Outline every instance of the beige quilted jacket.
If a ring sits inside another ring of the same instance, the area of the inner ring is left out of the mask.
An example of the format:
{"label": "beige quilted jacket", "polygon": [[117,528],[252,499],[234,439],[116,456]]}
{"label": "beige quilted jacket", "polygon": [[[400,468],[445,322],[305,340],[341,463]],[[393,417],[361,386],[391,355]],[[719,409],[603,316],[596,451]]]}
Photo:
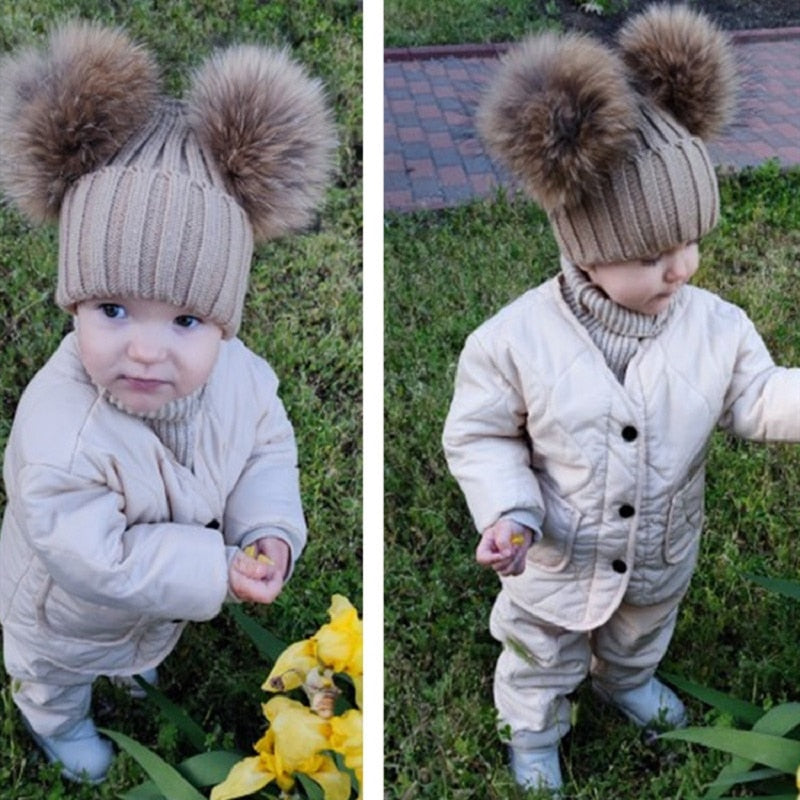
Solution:
{"label": "beige quilted jacket", "polygon": [[100,396],[83,371],[72,333],[28,386],[19,404],[5,455],[4,476],[8,498],[0,539],[0,619],[3,629],[6,670],[13,675],[59,683],[80,682],[86,675],[132,673],[158,663],[171,650],[187,620],[207,620],[217,614],[226,598],[228,563],[236,549],[262,536],[275,535],[289,543],[294,561],[304,546],[306,533],[299,495],[296,448],[292,429],[277,394],[278,381],[270,367],[237,340],[223,342],[217,363],[205,389],[197,424],[192,471],[181,465],[145,423],[120,411]]}
{"label": "beige quilted jacket", "polygon": [[688,286],[679,292],[672,317],[658,337],[642,341],[621,385],[606,365],[603,356],[563,301],[556,277],[519,298],[477,329],[468,339],[459,360],[454,395],[443,435],[448,466],[462,488],[477,529],[482,530],[504,515],[518,513],[537,523],[542,538],[531,547],[524,574],[503,579],[503,587],[516,601],[540,619],[573,630],[588,630],[603,624],[623,600],[643,605],[680,597],[686,589],[697,559],[702,524],[706,448],[713,429],[719,425],[742,437],[757,440],[800,440],[800,370],[776,367],[744,311],[703,290]]}

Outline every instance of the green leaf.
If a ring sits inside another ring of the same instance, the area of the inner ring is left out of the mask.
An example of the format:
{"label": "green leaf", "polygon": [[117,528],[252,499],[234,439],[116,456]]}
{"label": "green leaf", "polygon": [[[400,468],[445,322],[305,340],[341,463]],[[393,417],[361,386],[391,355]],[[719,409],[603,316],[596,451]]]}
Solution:
{"label": "green leaf", "polygon": [[676,687],[724,713],[752,726],[765,714],[764,709],[754,704],[731,697],[721,692],[699,685],[679,676],[670,673],[660,672],[659,674]]}
{"label": "green leaf", "polygon": [[[176,765],[177,771],[196,787],[204,787],[218,784],[226,778],[233,765],[243,758],[242,754],[231,751],[212,751],[191,757]],[[146,781],[122,795],[122,800],[167,800],[152,781]]]}
{"label": "green leaf", "polygon": [[781,771],[769,768],[763,768],[763,769],[732,773],[723,777],[720,775],[715,781],[708,785],[711,788],[726,788],[739,783],[750,783],[765,780],[780,775],[784,775]]}
{"label": "green leaf", "polygon": [[[800,704],[794,703],[787,703],[775,707],[766,712],[753,726],[752,731],[780,736],[789,732],[800,723]],[[758,772],[746,772],[756,763],[749,758],[744,758],[733,756],[730,763],[721,769],[715,781],[709,785],[705,798],[719,798],[724,788],[733,784],[758,779],[756,778],[741,778],[742,775],[754,775]]]}
{"label": "green leaf", "polygon": [[800,600],[800,582],[791,580],[771,578],[745,573],[745,577],[766,589],[794,599]]}
{"label": "green leaf", "polygon": [[170,800],[205,800],[201,794],[175,769],[150,750],[124,734],[107,729],[99,729],[101,733],[107,736],[139,763],[142,768],[148,775],[159,790]]}
{"label": "green leaf", "polygon": [[687,741],[733,754],[788,774],[795,774],[800,760],[800,742],[763,733],[725,728],[702,728],[698,727],[672,731],[661,734],[661,738]]}
{"label": "green leaf", "polygon": [[307,796],[308,800],[325,800],[324,793],[320,785],[303,773],[295,773],[294,776],[297,781],[301,784]]}
{"label": "green leaf", "polygon": [[754,731],[780,736],[787,734],[800,724],[800,703],[794,702],[789,702],[773,707],[762,716],[753,726]]}
{"label": "green leaf", "polygon": [[[794,792],[790,794],[773,795],[761,797],[759,797],[759,800],[797,800],[798,794]],[[732,796],[720,797],[719,800],[741,800],[741,797]]]}
{"label": "green leaf", "polygon": [[121,800],[167,800],[161,791],[160,792],[152,781],[147,781],[137,786],[121,795]]}
{"label": "green leaf", "polygon": [[201,751],[206,750],[206,735],[200,725],[194,721],[184,709],[177,705],[158,689],[142,679],[138,674],[133,677],[146,693],[148,699],[158,706],[167,718],[171,722],[184,734],[195,749]]}
{"label": "green leaf", "polygon": [[211,786],[221,782],[225,779],[233,766],[244,757],[241,753],[230,751],[211,751],[191,757],[178,764],[176,768],[181,774],[195,786]]}
{"label": "green leaf", "polygon": [[229,605],[228,609],[236,622],[252,641],[263,658],[273,664],[285,649],[288,646],[273,634],[250,617],[237,605]]}
{"label": "green leaf", "polygon": [[755,765],[753,761],[747,758],[743,758],[736,756],[732,756],[730,762],[720,770],[715,781],[709,785],[704,798],[720,798],[726,786],[730,785],[728,782],[735,776],[743,774],[747,775],[749,770]]}

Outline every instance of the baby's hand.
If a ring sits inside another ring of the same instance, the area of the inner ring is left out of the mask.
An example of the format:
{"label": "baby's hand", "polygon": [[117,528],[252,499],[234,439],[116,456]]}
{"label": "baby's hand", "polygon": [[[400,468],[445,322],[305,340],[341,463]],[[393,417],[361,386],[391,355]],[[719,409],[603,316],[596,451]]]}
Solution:
{"label": "baby's hand", "polygon": [[531,545],[533,533],[530,529],[510,519],[500,519],[483,531],[476,552],[476,559],[479,564],[490,567],[503,576],[520,574],[524,571],[527,552]]}
{"label": "baby's hand", "polygon": [[229,569],[229,584],[231,592],[240,600],[267,604],[273,602],[281,591],[288,568],[289,556],[289,547],[284,541],[271,537],[263,537],[244,550],[236,553]]}

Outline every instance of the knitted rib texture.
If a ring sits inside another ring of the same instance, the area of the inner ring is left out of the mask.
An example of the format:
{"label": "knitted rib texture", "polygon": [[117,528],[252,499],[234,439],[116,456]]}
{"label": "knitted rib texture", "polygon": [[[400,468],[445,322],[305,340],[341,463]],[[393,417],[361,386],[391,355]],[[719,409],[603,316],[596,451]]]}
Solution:
{"label": "knitted rib texture", "polygon": [[626,159],[616,167],[596,195],[585,197],[579,205],[556,207],[549,215],[560,250],[572,263],[585,266],[635,260],[657,255],[683,244],[700,239],[717,224],[719,213],[719,197],[716,176],[707,150],[702,140],[691,135],[668,115],[649,106],[641,106],[636,145]]}
{"label": "knitted rib texture", "polygon": [[647,315],[630,310],[614,302],[578,268],[562,257],[561,266],[563,279],[561,287],[564,299],[581,324],[585,327],[591,338],[603,355],[606,362],[620,383],[624,383],[625,374],[628,364],[637,352],[641,340],[658,335],[671,315],[673,304],[657,315]]}
{"label": "knitted rib texture", "polygon": [[149,125],[132,137],[106,166],[79,179],[66,195],[61,210],[57,302],[71,313],[83,299],[132,297],[161,301],[185,308],[200,317],[220,325],[226,339],[235,335],[240,323],[253,246],[252,228],[242,207],[225,191],[222,181],[187,124],[182,103],[166,100]]}

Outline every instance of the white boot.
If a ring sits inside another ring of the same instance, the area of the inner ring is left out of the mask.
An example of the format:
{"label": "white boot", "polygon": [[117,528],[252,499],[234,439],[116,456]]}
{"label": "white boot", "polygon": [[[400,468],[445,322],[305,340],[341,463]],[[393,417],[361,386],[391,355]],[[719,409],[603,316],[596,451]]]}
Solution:
{"label": "white boot", "polygon": [[688,718],[684,705],[674,692],[653,676],[646,683],[633,689],[610,691],[597,682],[593,683],[593,690],[602,700],[617,707],[635,724],[640,727],[671,728],[681,728],[687,726]]}
{"label": "white boot", "polygon": [[71,781],[98,784],[105,779],[114,755],[111,743],[106,739],[100,737],[91,718],[84,718],[65,732],[54,736],[45,736],[38,734],[28,727],[34,739],[44,752],[50,762],[54,763],[59,762],[62,767],[62,775]]}
{"label": "white boot", "polygon": [[[112,684],[121,688],[126,689],[131,697],[137,699],[142,699],[148,696],[146,692],[132,676],[120,675],[114,675],[109,678]],[[152,668],[138,673],[146,683],[154,687],[158,685],[158,675],[157,668]]]}
{"label": "white boot", "polygon": [[555,799],[560,797],[559,791],[563,784],[559,761],[558,745],[528,750],[510,747],[510,766],[515,781],[520,787],[530,789],[549,789]]}

